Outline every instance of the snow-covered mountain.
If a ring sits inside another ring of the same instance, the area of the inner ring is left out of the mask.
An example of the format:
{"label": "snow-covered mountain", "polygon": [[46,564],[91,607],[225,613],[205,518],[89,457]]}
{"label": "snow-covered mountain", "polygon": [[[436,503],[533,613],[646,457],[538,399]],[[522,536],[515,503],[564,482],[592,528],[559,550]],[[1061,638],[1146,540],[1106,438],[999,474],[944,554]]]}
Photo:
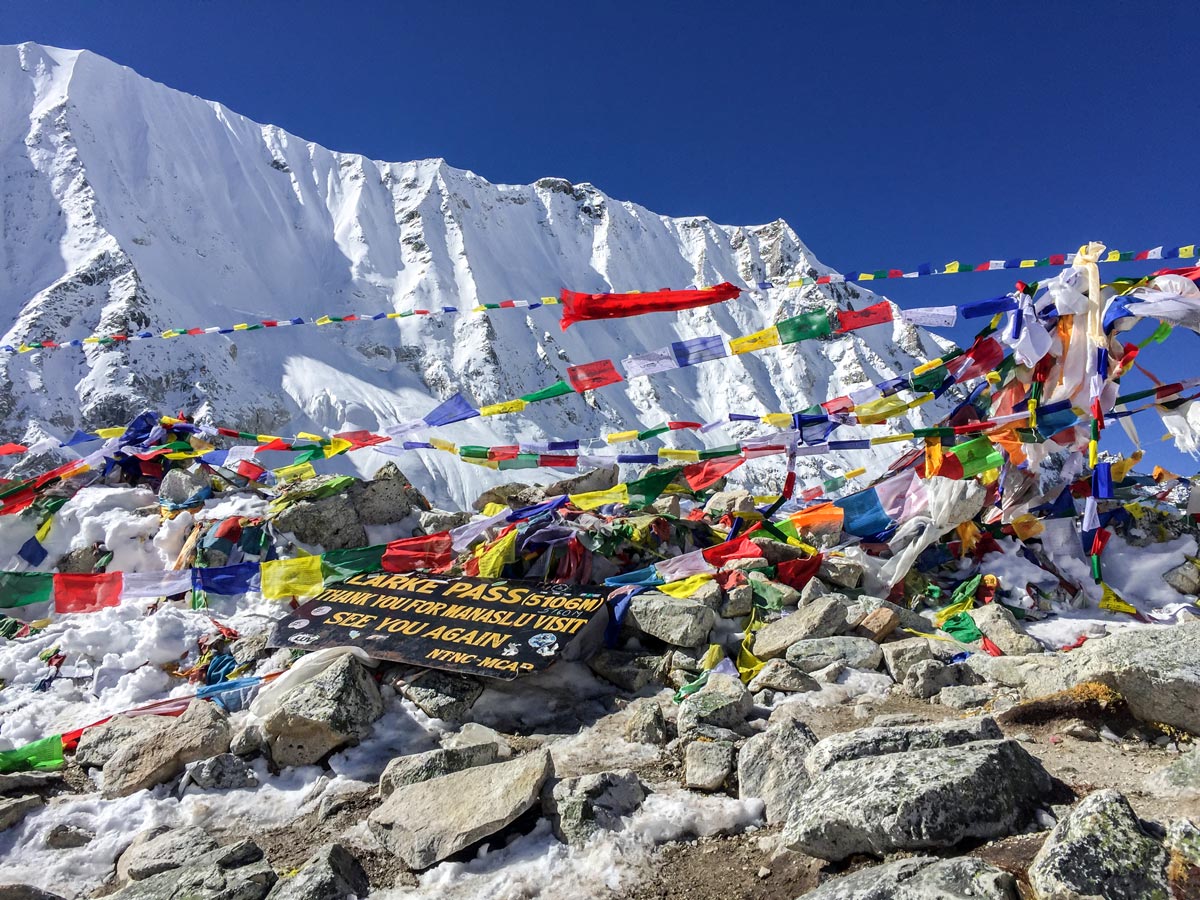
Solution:
{"label": "snow-covered mountain", "polygon": [[[438,159],[389,164],[331,150],[149,80],[96,54],[26,44],[0,47],[0,311],[7,323],[3,342],[80,338],[92,333],[227,325],[266,318],[313,317],[539,298],[567,287],[584,291],[653,289],[730,281],[741,284],[827,271],[783,220],[760,226],[722,226],[702,217],[669,218],[555,177],[524,186],[496,185]],[[548,386],[572,364],[625,355],[716,332],[741,335],[818,305],[860,308],[879,299],[860,287],[842,285],[771,291],[706,309],[579,325],[561,333],[558,307],[148,341],[0,356],[0,438],[17,440],[123,423],[143,408],[195,411],[207,421],[260,433],[381,427],[420,415],[459,388],[482,405]],[[673,418],[711,420],[730,413],[794,410],[906,370],[939,351],[930,335],[900,322],[837,338],[768,350],[532,405],[521,415],[461,423],[443,435],[458,442],[495,443],[596,435]],[[404,457],[402,467],[435,497],[464,502],[497,474],[427,451]],[[809,460],[809,475],[870,462],[863,455]],[[709,444],[722,444],[756,430],[744,424],[705,435]],[[386,457],[367,449],[348,458],[365,471],[376,469]]]}

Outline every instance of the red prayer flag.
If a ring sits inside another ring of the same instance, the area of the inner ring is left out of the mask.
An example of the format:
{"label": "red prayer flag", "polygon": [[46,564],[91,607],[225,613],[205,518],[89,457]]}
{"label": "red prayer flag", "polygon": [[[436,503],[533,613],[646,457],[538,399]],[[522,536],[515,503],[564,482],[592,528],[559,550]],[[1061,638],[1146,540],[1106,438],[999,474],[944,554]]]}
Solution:
{"label": "red prayer flag", "polygon": [[26,452],[28,448],[19,444],[10,442],[0,445],[0,456],[24,453]]}
{"label": "red prayer flag", "polygon": [[237,474],[252,481],[257,481],[266,471],[266,469],[244,459],[238,461],[236,469]]}
{"label": "red prayer flag", "polygon": [[827,413],[832,414],[847,412],[856,406],[849,396],[842,396],[822,402],[820,405]]}
{"label": "red prayer flag", "polygon": [[964,353],[962,358],[965,362],[960,364],[954,375],[954,381],[961,382],[979,377],[995,369],[1004,358],[1004,347],[990,336],[976,341],[968,351]]}
{"label": "red prayer flag", "polygon": [[891,304],[885,300],[861,310],[841,310],[837,311],[838,325],[837,332],[842,333],[869,326],[888,322],[893,320],[894,316]]}
{"label": "red prayer flag", "polygon": [[780,563],[776,568],[776,580],[788,585],[797,590],[801,590],[817,573],[824,558],[820,553],[808,558],[791,560]]}
{"label": "red prayer flag", "polygon": [[418,569],[444,570],[450,566],[454,558],[452,539],[447,531],[430,535],[398,540],[387,544],[382,559],[382,567],[385,571],[399,573],[408,572]]}
{"label": "red prayer flag", "polygon": [[990,655],[996,657],[1004,655],[1002,650],[986,636],[981,636],[981,643],[984,650]]}
{"label": "red prayer flag", "polygon": [[540,454],[538,458],[538,467],[550,467],[571,468],[577,466],[578,461],[578,457],[571,455],[560,455]]}
{"label": "red prayer flag", "polygon": [[292,449],[291,444],[285,441],[281,438],[276,438],[269,442],[256,448],[259,451],[266,451],[277,450],[284,451]]}
{"label": "red prayer flag", "polygon": [[615,368],[611,360],[606,359],[569,367],[567,373],[568,378],[575,391],[580,393],[624,380],[622,376]]}
{"label": "red prayer flag", "polygon": [[352,446],[350,449],[354,450],[383,443],[390,441],[390,438],[382,435],[375,434],[367,430],[358,430],[338,433],[334,434],[334,437],[351,442]]}
{"label": "red prayer flag", "polygon": [[571,325],[580,321],[635,316],[653,312],[675,311],[705,306],[737,298],[741,292],[739,288],[727,282],[710,288],[691,290],[663,290],[654,292],[618,294],[610,293],[581,293],[563,289],[560,297],[563,308],[561,327],[564,331]]}
{"label": "red prayer flag", "polygon": [[703,427],[701,423],[697,422],[679,421],[669,421],[666,426],[671,430],[697,429]]}
{"label": "red prayer flag", "polygon": [[700,491],[713,484],[725,475],[741,466],[745,462],[744,457],[740,456],[721,457],[685,466],[683,472],[686,482],[693,491]]}
{"label": "red prayer flag", "polygon": [[105,607],[115,606],[119,604],[123,581],[121,572],[104,573],[53,574],[54,594],[54,608],[57,613],[80,613],[93,612]]}
{"label": "red prayer flag", "polygon": [[708,548],[702,551],[703,558],[710,564],[719,568],[731,560],[741,558],[761,558],[763,554],[762,549],[745,535]]}

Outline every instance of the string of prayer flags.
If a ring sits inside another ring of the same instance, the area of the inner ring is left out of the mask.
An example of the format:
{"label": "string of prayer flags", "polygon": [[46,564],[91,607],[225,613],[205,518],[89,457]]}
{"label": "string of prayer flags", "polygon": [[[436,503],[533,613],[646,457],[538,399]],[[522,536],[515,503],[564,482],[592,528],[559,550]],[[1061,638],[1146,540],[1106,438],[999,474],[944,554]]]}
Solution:
{"label": "string of prayer flags", "polygon": [[654,312],[676,311],[706,306],[737,298],[742,290],[730,283],[726,282],[709,288],[690,290],[666,290],[642,293],[582,293],[563,289],[560,298],[563,309],[560,326],[564,331],[576,322],[600,319],[629,317]]}

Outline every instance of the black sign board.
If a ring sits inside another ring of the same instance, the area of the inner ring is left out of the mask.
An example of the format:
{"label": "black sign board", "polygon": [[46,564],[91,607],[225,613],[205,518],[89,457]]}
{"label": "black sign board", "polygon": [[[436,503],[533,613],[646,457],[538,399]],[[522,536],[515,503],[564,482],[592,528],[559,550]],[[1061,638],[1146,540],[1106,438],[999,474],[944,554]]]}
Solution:
{"label": "black sign board", "polygon": [[360,646],[371,657],[445,670],[506,679],[547,667],[582,636],[598,612],[604,609],[607,589],[601,587],[416,574],[384,573],[358,574],[332,585],[275,625],[270,646],[306,649],[349,645]]}

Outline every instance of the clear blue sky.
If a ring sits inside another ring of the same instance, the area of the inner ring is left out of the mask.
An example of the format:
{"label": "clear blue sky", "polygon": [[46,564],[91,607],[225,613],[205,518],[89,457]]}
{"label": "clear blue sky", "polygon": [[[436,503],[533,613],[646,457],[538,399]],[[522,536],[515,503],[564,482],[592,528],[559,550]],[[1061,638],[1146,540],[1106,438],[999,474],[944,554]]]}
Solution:
{"label": "clear blue sky", "polygon": [[[1194,6],[1183,2],[857,2],[730,3],[398,2],[17,2],[0,0],[0,44],[28,40],[96,51],[169,85],[203,96],[332,148],[392,161],[438,156],[496,182],[527,182],[549,174],[594,183],[611,195],[672,215],[704,214],[724,223],[751,224],[785,217],[821,260],[844,271],[1068,252],[1090,239],[1133,250],[1200,241],[1195,199],[1200,132],[1196,116]],[[964,302],[1010,290],[1011,272],[887,283],[887,296],[906,306]],[[1181,331],[1145,359],[1166,380],[1199,373],[1200,337]],[[1196,466],[1156,440],[1162,429],[1151,412],[1140,417],[1147,446],[1191,473]],[[1105,267],[1105,273],[1144,273],[1150,266]]]}

